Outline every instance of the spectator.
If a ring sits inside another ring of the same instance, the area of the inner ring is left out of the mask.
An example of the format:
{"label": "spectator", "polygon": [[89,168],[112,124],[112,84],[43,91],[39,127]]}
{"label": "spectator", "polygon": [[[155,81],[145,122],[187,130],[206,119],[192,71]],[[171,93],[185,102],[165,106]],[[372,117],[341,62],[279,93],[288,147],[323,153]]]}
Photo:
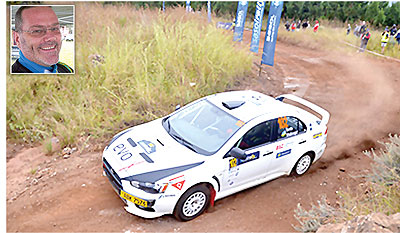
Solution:
{"label": "spectator", "polygon": [[387,47],[387,44],[389,40],[389,32],[386,28],[385,30],[381,35],[381,47],[382,47],[381,52],[383,55],[386,45]]}
{"label": "spectator", "polygon": [[391,27],[390,32],[390,36],[395,36],[397,32],[396,24],[395,24]]}
{"label": "spectator", "polygon": [[355,28],[353,34],[357,37],[358,37],[360,36],[359,32],[360,34],[360,30],[361,26],[360,26],[356,24],[355,23]]}
{"label": "spectator", "polygon": [[347,35],[350,33],[351,29],[351,25],[349,24],[348,23],[347,31]]}
{"label": "spectator", "polygon": [[370,36],[369,29],[367,28],[365,33],[363,35],[362,33],[361,39],[361,43],[359,52],[364,52],[364,51],[366,48],[371,35]]}
{"label": "spectator", "polygon": [[319,23],[317,19],[315,22],[314,28],[313,29],[315,33],[317,32],[319,27]]}
{"label": "spectator", "polygon": [[396,24],[395,24],[390,28],[389,33],[390,31],[390,36],[389,43],[392,45],[396,44],[395,43],[395,36],[397,32]]}
{"label": "spectator", "polygon": [[291,25],[291,29],[293,33],[294,32],[296,28],[296,25],[294,21],[293,21]]}
{"label": "spectator", "polygon": [[396,38],[398,44],[400,47],[400,30],[398,30],[398,32],[395,38]]}
{"label": "spectator", "polygon": [[302,23],[302,28],[305,29],[308,27],[308,21],[304,21],[303,25]]}
{"label": "spectator", "polygon": [[360,28],[359,35],[361,35],[361,37],[364,35],[367,29],[367,26],[365,21],[363,21],[361,27]]}
{"label": "spectator", "polygon": [[286,30],[289,31],[290,31],[290,25],[289,21],[286,21],[285,26]]}

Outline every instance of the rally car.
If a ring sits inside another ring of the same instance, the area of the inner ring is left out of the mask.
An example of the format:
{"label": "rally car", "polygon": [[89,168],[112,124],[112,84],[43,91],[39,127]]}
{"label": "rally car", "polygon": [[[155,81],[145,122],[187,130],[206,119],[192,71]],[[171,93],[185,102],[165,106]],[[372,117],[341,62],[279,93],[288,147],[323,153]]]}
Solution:
{"label": "rally car", "polygon": [[124,130],[115,136],[103,151],[103,169],[117,194],[126,204],[125,209],[132,214],[147,218],[153,218],[167,214],[174,214],[178,220],[187,221],[195,218],[204,212],[207,207],[214,204],[214,201],[248,188],[271,180],[283,175],[303,175],[313,163],[321,157],[326,148],[327,126],[330,115],[326,110],[297,96],[287,94],[274,98],[255,91],[233,91],[208,96],[195,101],[162,118]]}

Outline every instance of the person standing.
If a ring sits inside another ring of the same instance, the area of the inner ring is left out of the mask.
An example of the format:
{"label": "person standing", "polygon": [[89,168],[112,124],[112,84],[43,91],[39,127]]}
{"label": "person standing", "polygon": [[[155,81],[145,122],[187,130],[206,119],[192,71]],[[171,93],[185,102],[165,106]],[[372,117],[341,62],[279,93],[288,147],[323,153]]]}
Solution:
{"label": "person standing", "polygon": [[291,29],[293,33],[294,32],[296,28],[296,25],[294,20],[291,25]]}
{"label": "person standing", "polygon": [[368,28],[367,28],[365,33],[361,36],[361,43],[360,47],[359,52],[364,52],[366,48],[371,35]]}
{"label": "person standing", "polygon": [[386,28],[385,30],[381,35],[381,49],[382,47],[381,52],[383,55],[385,48],[386,47],[389,40],[389,32]]}
{"label": "person standing", "polygon": [[397,31],[396,24],[394,24],[389,31],[390,32],[390,36],[389,43],[392,45],[396,44],[395,43],[395,36],[398,30]]}
{"label": "person standing", "polygon": [[353,34],[357,37],[361,36],[359,34],[359,33],[361,26],[360,26],[356,24],[355,23],[355,28]]}
{"label": "person standing", "polygon": [[351,26],[352,25],[348,24],[347,30],[347,34],[348,36],[351,30]]}
{"label": "person standing", "polygon": [[315,22],[314,28],[313,29],[315,33],[317,32],[319,27],[319,23],[317,19]]}
{"label": "person standing", "polygon": [[360,36],[362,37],[365,33],[367,29],[367,26],[365,21],[363,21],[360,28],[359,33]]}
{"label": "person standing", "polygon": [[400,45],[400,30],[398,30],[398,32],[395,38],[396,38],[398,45],[399,47]]}

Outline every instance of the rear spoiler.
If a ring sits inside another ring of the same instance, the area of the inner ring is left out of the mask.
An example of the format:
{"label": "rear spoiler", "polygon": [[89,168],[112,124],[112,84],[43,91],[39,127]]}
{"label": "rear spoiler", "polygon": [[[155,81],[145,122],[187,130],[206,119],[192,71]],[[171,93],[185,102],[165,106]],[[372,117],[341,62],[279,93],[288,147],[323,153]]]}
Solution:
{"label": "rear spoiler", "polygon": [[321,122],[326,125],[328,123],[330,116],[329,112],[318,106],[306,100],[294,95],[290,94],[285,94],[277,97],[274,99],[281,101],[282,103],[285,98],[293,101],[303,105],[309,108],[322,116]]}

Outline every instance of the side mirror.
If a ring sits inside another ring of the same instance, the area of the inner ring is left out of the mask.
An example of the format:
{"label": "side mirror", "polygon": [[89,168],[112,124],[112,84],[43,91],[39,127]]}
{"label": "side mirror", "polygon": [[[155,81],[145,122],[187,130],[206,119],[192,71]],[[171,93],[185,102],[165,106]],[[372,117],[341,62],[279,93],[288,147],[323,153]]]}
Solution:
{"label": "side mirror", "polygon": [[246,156],[245,151],[237,147],[233,147],[235,148],[232,148],[230,152],[227,154],[235,158],[240,159],[246,159],[247,155]]}
{"label": "side mirror", "polygon": [[180,105],[176,105],[175,110],[176,111],[180,109],[182,107]]}

